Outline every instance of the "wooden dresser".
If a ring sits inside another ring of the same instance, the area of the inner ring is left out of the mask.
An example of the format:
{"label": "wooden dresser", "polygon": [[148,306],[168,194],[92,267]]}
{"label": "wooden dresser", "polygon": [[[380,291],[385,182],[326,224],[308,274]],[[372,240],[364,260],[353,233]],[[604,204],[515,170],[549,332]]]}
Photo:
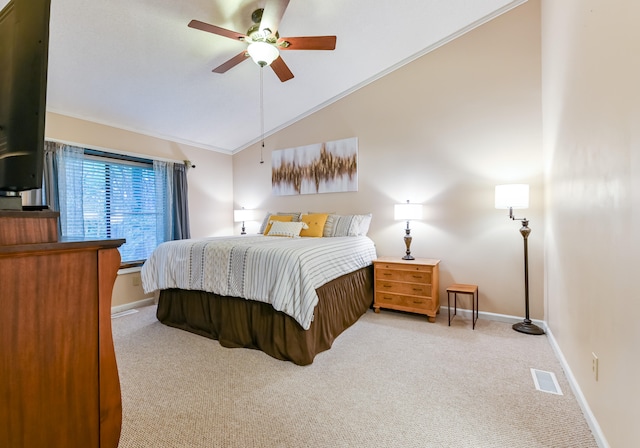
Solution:
{"label": "wooden dresser", "polygon": [[428,315],[429,322],[435,322],[436,315],[439,311],[439,260],[420,258],[413,260],[404,260],[400,256],[396,257],[380,257],[374,261],[374,312],[380,312],[380,308],[385,308]]}
{"label": "wooden dresser", "polygon": [[119,380],[111,330],[110,310],[112,289],[120,263],[118,248],[125,240],[83,241],[57,242],[57,212],[0,212],[0,423],[0,447],[23,448],[116,448],[119,440],[122,414]]}

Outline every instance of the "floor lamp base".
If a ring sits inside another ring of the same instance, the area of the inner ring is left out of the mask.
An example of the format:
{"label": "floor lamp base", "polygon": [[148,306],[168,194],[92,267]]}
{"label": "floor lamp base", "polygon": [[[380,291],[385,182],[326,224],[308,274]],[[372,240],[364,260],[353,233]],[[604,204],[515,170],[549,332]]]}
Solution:
{"label": "floor lamp base", "polygon": [[522,333],[534,335],[541,335],[545,334],[545,331],[530,321],[525,321],[514,324],[512,327],[514,330]]}

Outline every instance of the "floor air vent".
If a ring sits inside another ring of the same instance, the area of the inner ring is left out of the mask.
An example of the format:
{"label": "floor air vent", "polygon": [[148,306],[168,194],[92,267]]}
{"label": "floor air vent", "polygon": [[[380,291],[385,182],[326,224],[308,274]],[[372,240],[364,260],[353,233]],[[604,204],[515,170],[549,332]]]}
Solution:
{"label": "floor air vent", "polygon": [[537,390],[544,392],[560,395],[563,395],[554,373],[531,368],[531,373]]}

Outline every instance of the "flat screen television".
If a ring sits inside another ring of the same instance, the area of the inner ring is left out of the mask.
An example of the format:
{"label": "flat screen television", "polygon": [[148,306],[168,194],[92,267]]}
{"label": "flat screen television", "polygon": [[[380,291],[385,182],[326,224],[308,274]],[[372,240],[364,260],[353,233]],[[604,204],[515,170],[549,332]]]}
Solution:
{"label": "flat screen television", "polygon": [[44,158],[44,144],[49,36],[50,0],[10,0],[0,13],[0,196],[17,196],[18,192],[41,188]]}

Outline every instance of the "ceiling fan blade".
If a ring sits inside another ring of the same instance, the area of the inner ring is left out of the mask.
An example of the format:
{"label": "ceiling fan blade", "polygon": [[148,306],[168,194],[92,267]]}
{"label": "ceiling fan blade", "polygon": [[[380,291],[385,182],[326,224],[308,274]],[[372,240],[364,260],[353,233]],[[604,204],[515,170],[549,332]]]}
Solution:
{"label": "ceiling fan blade", "polygon": [[336,46],[336,36],[309,36],[307,37],[292,37],[282,38],[278,40],[278,49],[283,50],[334,50]]}
{"label": "ceiling fan blade", "polygon": [[237,65],[247,59],[248,55],[246,51],[242,51],[242,52],[238,54],[229,60],[217,67],[212,70],[215,73],[224,73]]}
{"label": "ceiling fan blade", "polygon": [[283,57],[279,57],[273,61],[270,66],[281,81],[281,82],[285,82],[293,78],[294,76],[287,65],[282,58]]}
{"label": "ceiling fan blade", "polygon": [[191,20],[188,25],[189,27],[197,29],[233,39],[236,40],[242,40],[247,37],[245,34],[240,33],[206,23],[196,20]]}
{"label": "ceiling fan blade", "polygon": [[279,27],[280,22],[289,3],[289,0],[267,0],[262,16],[260,24],[260,31],[264,31],[265,29],[269,29],[272,35],[276,33]]}

